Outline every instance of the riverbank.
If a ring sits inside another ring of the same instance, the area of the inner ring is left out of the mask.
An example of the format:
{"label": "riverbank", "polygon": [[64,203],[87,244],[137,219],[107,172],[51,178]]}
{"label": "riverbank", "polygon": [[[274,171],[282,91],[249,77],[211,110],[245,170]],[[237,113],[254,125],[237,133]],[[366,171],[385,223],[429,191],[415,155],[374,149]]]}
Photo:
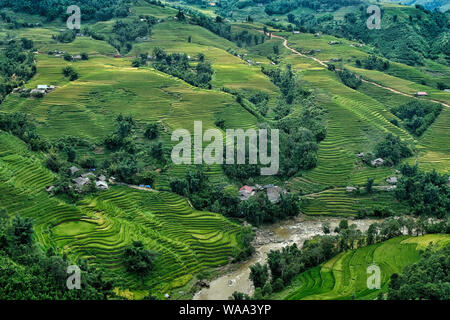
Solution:
{"label": "riverbank", "polygon": [[[305,241],[312,238],[317,235],[323,235],[322,224],[328,222],[333,230],[343,218],[323,217],[314,217],[301,215],[293,219],[285,220],[269,226],[264,226],[256,230],[256,235],[252,244],[255,248],[256,252],[250,259],[240,265],[235,269],[227,272],[223,275],[210,282],[210,287],[202,289],[194,295],[193,300],[226,300],[236,291],[252,295],[254,290],[253,285],[249,278],[250,271],[249,267],[256,263],[265,263],[268,253],[272,250],[277,250],[288,245],[297,244],[300,248]],[[371,224],[383,220],[367,219],[358,220],[349,218],[349,224],[356,224],[361,231],[366,231]]]}

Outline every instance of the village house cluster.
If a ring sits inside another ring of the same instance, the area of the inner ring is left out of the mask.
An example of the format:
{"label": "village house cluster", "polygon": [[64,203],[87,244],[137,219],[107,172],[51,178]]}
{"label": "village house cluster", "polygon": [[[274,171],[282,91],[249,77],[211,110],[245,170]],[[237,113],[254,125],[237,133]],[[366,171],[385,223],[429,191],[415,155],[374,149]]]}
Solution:
{"label": "village house cluster", "polygon": [[37,85],[36,88],[32,89],[24,88],[25,87],[15,88],[13,89],[12,93],[16,93],[21,95],[22,96],[27,97],[31,96],[36,97],[41,97],[55,89],[55,86],[51,85],[41,84],[42,85]]}
{"label": "village house cluster", "polygon": [[[81,192],[92,183],[95,183],[95,188],[99,190],[109,190],[109,184],[108,186],[106,175],[102,174],[97,175],[94,173],[96,169],[94,168],[89,169],[89,172],[82,173],[81,174],[82,170],[75,166],[69,168],[72,179],[72,183],[71,187],[73,187],[77,192]],[[45,189],[47,192],[52,193],[56,187],[53,185]],[[109,181],[111,183],[115,183],[115,178],[110,176]]]}
{"label": "village house cluster", "polygon": [[284,189],[278,186],[276,186],[272,184],[268,184],[263,186],[257,184],[254,186],[250,186],[246,185],[242,186],[239,190],[239,196],[241,201],[245,201],[252,197],[253,196],[258,192],[264,192],[264,190],[267,194],[268,199],[273,203],[277,203],[279,201],[281,193],[282,194],[287,194],[287,190]]}

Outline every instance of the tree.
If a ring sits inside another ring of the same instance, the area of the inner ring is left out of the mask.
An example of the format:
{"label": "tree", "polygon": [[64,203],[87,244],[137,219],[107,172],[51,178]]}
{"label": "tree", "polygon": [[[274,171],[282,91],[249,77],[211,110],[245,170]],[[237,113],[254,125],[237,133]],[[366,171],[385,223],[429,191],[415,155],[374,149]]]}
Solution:
{"label": "tree", "polygon": [[249,278],[253,283],[256,289],[257,288],[262,288],[268,279],[269,275],[268,272],[268,268],[267,264],[263,265],[263,267],[260,263],[256,263],[255,265],[250,266],[250,274]]}
{"label": "tree", "polygon": [[272,286],[270,282],[266,282],[262,289],[262,293],[264,296],[268,296],[272,294],[273,291]]}
{"label": "tree", "polygon": [[81,59],[84,60],[88,60],[89,58],[88,54],[86,52],[82,52],[81,55]]}
{"label": "tree", "polygon": [[68,61],[72,61],[73,59],[72,55],[70,55],[70,54],[66,52],[63,56],[64,60]]}
{"label": "tree", "polygon": [[322,224],[322,230],[324,234],[328,234],[331,233],[331,229],[330,224],[329,222],[326,222]]}
{"label": "tree", "polygon": [[225,128],[225,120],[222,118],[220,118],[215,121],[215,125],[220,128],[223,129]]}
{"label": "tree", "polygon": [[273,51],[275,55],[279,55],[280,51],[279,49],[279,45],[274,45],[273,47]]}
{"label": "tree", "polygon": [[341,230],[348,229],[349,225],[348,227],[348,220],[344,219],[340,221],[339,224],[339,229]]}
{"label": "tree", "polygon": [[180,21],[184,21],[186,18],[184,14],[181,10],[179,10],[176,16],[176,18]]}
{"label": "tree", "polygon": [[32,220],[29,218],[23,218],[18,215],[13,218],[11,227],[10,228],[10,236],[12,240],[15,245],[24,245],[29,246],[32,242],[32,236],[34,231],[33,226]]}
{"label": "tree", "polygon": [[373,183],[374,185],[374,179],[372,178],[367,178],[366,184],[365,186],[367,193],[372,193]]}
{"label": "tree", "polygon": [[154,261],[156,257],[156,252],[146,249],[141,241],[133,241],[131,245],[126,248],[124,254],[124,261],[128,271],[143,276],[147,275],[153,269]]}
{"label": "tree", "polygon": [[132,60],[132,67],[136,67],[134,68],[140,67],[141,63],[141,60],[137,58],[136,58]]}
{"label": "tree", "polygon": [[280,278],[278,278],[274,281],[273,286],[273,290],[274,292],[278,292],[284,289],[284,284],[282,279]]}
{"label": "tree", "polygon": [[150,140],[157,138],[159,134],[159,125],[156,123],[151,123],[147,125],[147,126],[144,133],[145,138],[149,139]]}

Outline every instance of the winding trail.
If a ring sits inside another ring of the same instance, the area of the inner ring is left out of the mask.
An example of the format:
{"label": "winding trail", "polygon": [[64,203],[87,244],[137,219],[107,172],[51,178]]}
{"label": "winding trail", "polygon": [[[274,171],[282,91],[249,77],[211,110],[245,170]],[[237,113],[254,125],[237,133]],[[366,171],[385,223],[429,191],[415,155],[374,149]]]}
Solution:
{"label": "winding trail", "polygon": [[[362,82],[367,83],[392,92],[398,94],[409,97],[415,98],[420,100],[429,101],[441,104],[446,107],[450,109],[450,105],[441,101],[433,99],[421,99],[411,94],[399,91],[393,88],[384,86],[374,82],[368,80],[362,79],[361,78]],[[329,67],[328,66],[325,62],[318,59],[314,57],[308,56],[299,52],[293,48],[288,45],[288,39],[284,38],[284,37],[272,34],[271,33],[271,37],[283,40],[283,46],[295,54],[299,55],[303,57],[311,59],[315,61],[321,65],[325,67]],[[259,31],[263,33],[265,32],[263,31]]]}

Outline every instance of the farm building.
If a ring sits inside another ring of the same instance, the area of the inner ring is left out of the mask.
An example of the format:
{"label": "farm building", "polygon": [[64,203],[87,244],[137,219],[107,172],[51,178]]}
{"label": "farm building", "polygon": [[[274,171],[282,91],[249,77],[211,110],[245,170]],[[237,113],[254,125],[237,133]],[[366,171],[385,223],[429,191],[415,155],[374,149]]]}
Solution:
{"label": "farm building", "polygon": [[79,171],[80,169],[75,166],[73,166],[68,169],[70,170],[72,175]]}
{"label": "farm building", "polygon": [[384,164],[384,160],[382,158],[378,158],[372,161],[371,162],[372,166],[382,166]]}
{"label": "farm building", "polygon": [[250,186],[246,185],[242,186],[239,190],[240,191],[245,191],[250,192],[250,193],[254,191],[254,188]]}
{"label": "farm building", "polygon": [[247,200],[252,196],[255,194],[254,188],[250,186],[246,185],[245,185],[239,189],[239,196],[241,201],[243,201]]}
{"label": "farm building", "polygon": [[281,188],[282,187],[274,186],[272,187],[266,188],[267,192],[267,195],[270,202],[275,203],[279,201],[281,193],[282,194],[286,194],[287,192],[286,190]]}
{"label": "farm building", "polygon": [[398,180],[397,177],[393,176],[395,177],[390,177],[387,179],[386,180],[387,183],[391,184],[395,185],[393,184],[397,184]]}
{"label": "farm building", "polygon": [[101,190],[105,190],[109,189],[108,184],[104,181],[97,181],[96,184],[96,188]]}
{"label": "farm building", "polygon": [[77,177],[79,178],[73,179],[73,180],[76,185],[76,188],[79,189],[81,188],[90,182],[89,178],[81,177]]}

